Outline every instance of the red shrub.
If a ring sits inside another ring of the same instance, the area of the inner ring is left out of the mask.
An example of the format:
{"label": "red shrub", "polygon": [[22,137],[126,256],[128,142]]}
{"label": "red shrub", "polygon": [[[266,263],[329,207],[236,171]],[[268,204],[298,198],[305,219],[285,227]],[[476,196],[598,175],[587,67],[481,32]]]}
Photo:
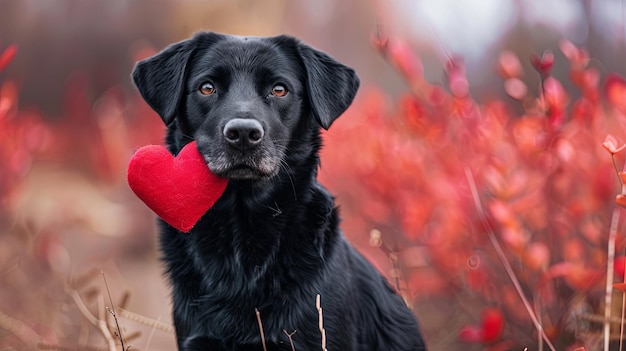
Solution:
{"label": "red shrub", "polygon": [[[594,314],[603,315],[601,308],[607,260],[607,244],[610,222],[619,183],[607,152],[601,146],[608,132],[618,137],[610,143],[611,153],[621,152],[619,140],[624,140],[626,84],[623,78],[613,74],[608,76],[603,88],[599,87],[600,78],[597,69],[588,66],[589,59],[586,51],[564,41],[560,47],[570,63],[570,79],[577,91],[567,91],[559,79],[551,75],[552,68],[559,63],[550,51],[530,59],[541,78],[541,86],[533,97],[523,81],[524,74],[516,56],[509,52],[502,54],[498,71],[505,80],[504,89],[513,99],[479,102],[472,99],[462,60],[453,57],[446,65],[447,85],[446,89],[423,80],[419,57],[404,45],[377,38],[373,43],[406,80],[410,90],[394,103],[382,92],[374,88],[365,88],[359,100],[326,134],[321,178],[338,195],[348,234],[357,237],[365,230],[379,229],[387,246],[400,248],[400,264],[404,270],[410,291],[420,307],[441,299],[455,302],[438,311],[456,320],[473,321],[464,327],[457,326],[462,340],[492,343],[504,338],[528,347],[536,336],[529,315],[489,240],[490,230],[501,245],[525,296],[531,300],[548,336],[562,346],[573,345],[571,340],[599,332],[601,324],[590,324]],[[492,317],[483,317],[483,327],[478,327],[482,306],[492,306],[485,313],[498,317],[497,327],[484,331]],[[476,183],[478,199],[472,196],[469,174]],[[484,219],[474,203],[478,200],[485,207]],[[575,314],[575,307],[588,306],[586,314]],[[624,249],[624,238],[620,234],[617,249]],[[449,319],[445,319],[443,327],[450,328]]]}

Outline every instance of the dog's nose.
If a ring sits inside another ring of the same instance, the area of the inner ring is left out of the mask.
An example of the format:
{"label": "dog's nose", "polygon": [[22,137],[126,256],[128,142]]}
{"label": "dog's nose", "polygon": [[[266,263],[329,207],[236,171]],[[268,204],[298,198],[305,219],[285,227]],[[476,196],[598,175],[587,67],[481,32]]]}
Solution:
{"label": "dog's nose", "polygon": [[262,125],[256,119],[249,119],[235,118],[226,123],[223,133],[225,138],[228,143],[235,147],[249,147],[254,146],[261,142],[264,135],[264,131]]}

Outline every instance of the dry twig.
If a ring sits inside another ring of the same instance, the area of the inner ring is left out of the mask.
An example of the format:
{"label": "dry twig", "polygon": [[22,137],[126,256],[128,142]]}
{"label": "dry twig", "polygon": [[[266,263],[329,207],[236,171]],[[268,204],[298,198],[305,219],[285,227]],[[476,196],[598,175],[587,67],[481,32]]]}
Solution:
{"label": "dry twig", "polygon": [[265,351],[267,351],[265,340],[265,337],[262,323],[259,310],[255,308],[255,311],[258,324],[260,332],[263,349]]}
{"label": "dry twig", "polygon": [[172,326],[168,324],[159,321],[127,310],[118,306],[117,312],[118,312],[120,316],[124,318],[142,325],[150,327],[154,329],[162,331],[170,334],[174,334],[174,330]]}
{"label": "dry twig", "polygon": [[98,293],[98,303],[101,308],[99,308],[99,314],[101,318],[96,318],[89,310],[82,299],[79,294],[76,290],[70,291],[70,295],[81,313],[90,323],[96,327],[104,338],[107,343],[109,351],[117,351],[115,344],[115,341],[109,330],[109,329],[104,319],[104,301],[102,295]]}
{"label": "dry twig", "polygon": [[321,334],[321,347],[322,351],[328,351],[326,347],[326,334],[325,330],[323,326],[323,316],[321,304],[321,299],[319,294],[317,294],[316,299],[316,307],[318,311],[319,320],[318,318],[319,325],[319,329]]}
{"label": "dry twig", "polygon": [[35,349],[41,340],[40,336],[36,332],[30,328],[25,324],[17,319],[11,317],[0,311],[0,328],[4,329],[14,335],[23,343],[30,349]]}
{"label": "dry twig", "polygon": [[296,330],[292,331],[294,332],[289,333],[285,330],[282,331],[287,335],[287,336],[289,340],[292,351],[295,351],[295,346],[293,342],[292,336],[298,331]]}
{"label": "dry twig", "polygon": [[113,316],[117,335],[122,347],[122,351],[126,351],[127,350],[124,345],[124,341],[115,310],[115,309],[110,292],[106,278],[106,277],[103,271],[101,271],[101,273],[105,286],[106,290],[111,306],[110,308],[106,306],[106,310]]}

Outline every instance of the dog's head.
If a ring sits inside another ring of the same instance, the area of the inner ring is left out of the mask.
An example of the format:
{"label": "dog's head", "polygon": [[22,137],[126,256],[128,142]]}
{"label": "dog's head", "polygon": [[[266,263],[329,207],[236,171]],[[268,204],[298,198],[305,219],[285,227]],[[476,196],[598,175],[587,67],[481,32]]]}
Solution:
{"label": "dog's head", "polygon": [[218,175],[232,179],[266,179],[275,176],[284,164],[286,156],[299,131],[323,128],[328,129],[335,119],[340,116],[351,103],[359,86],[359,80],[352,69],[339,63],[329,56],[287,36],[269,37],[240,37],[211,33],[200,33],[190,39],[172,45],[156,55],[137,63],[133,73],[134,82],[146,102],[158,113],[169,128],[169,141],[175,151],[191,140],[195,140],[211,171]]}

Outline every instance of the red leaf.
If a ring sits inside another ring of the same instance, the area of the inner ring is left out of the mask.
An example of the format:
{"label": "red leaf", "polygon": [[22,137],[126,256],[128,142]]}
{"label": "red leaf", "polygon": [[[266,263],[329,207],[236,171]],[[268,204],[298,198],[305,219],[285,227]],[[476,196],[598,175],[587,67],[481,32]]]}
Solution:
{"label": "red leaf", "polygon": [[437,106],[441,106],[447,101],[448,97],[448,95],[446,91],[442,88],[440,86],[434,85],[433,87],[432,85],[428,98],[428,100],[432,105]]}
{"label": "red leaf", "polygon": [[446,69],[448,76],[448,83],[450,91],[454,96],[459,97],[464,97],[468,95],[469,91],[469,83],[467,79],[465,65],[461,57],[453,57],[448,61],[446,65]]}
{"label": "red leaf", "polygon": [[565,104],[568,102],[568,97],[566,92],[561,83],[556,79],[552,77],[545,78],[543,85],[544,91],[544,95],[547,105],[548,109],[563,109]]}
{"label": "red leaf", "polygon": [[570,73],[570,77],[573,83],[577,85],[580,88],[585,90],[592,89],[597,89],[597,86],[600,80],[600,72],[592,67],[585,70],[574,70]]}
{"label": "red leaf", "polygon": [[543,52],[542,57],[538,57],[536,54],[531,55],[530,61],[534,68],[543,76],[549,76],[551,72],[554,62],[554,56],[552,52],[548,50]]}
{"label": "red leaf", "polygon": [[498,340],[501,336],[504,329],[504,325],[505,323],[503,314],[499,309],[493,308],[485,308],[482,313],[482,320],[480,326],[472,325],[467,325],[461,328],[458,335],[459,339],[466,342],[479,343],[491,343]]}
{"label": "red leaf", "polygon": [[15,83],[7,82],[0,86],[0,123],[5,118],[12,109],[17,109],[18,96],[19,94],[18,88]]}
{"label": "red leaf", "polygon": [[622,181],[622,183],[626,184],[626,172],[620,171],[618,174]]}
{"label": "red leaf", "polygon": [[412,50],[408,43],[400,40],[391,40],[387,42],[387,53],[389,58],[409,82],[415,82],[421,80],[423,76],[423,66],[420,59]]}
{"label": "red leaf", "polygon": [[387,48],[388,42],[389,42],[389,38],[378,31],[377,31],[370,36],[370,42],[373,47],[380,52],[384,52]]}
{"label": "red leaf", "polygon": [[482,329],[477,326],[471,325],[467,326],[464,326],[459,332],[458,336],[461,341],[468,342],[477,343],[482,341],[483,339],[483,333]]}
{"label": "red leaf", "polygon": [[626,195],[622,194],[618,194],[620,195],[617,195],[615,200],[616,204],[624,208],[626,208]]}
{"label": "red leaf", "polygon": [[626,144],[621,144],[623,145],[618,146],[619,142],[616,137],[615,138],[612,134],[608,134],[605,138],[605,140],[602,144],[603,147],[612,154],[615,154],[620,152],[626,148]]}
{"label": "red leaf", "polygon": [[586,268],[583,263],[577,262],[562,262],[553,265],[547,270],[541,278],[539,285],[543,286],[547,281],[561,277],[565,280],[567,284],[574,288],[579,289],[596,283],[599,277],[595,275],[595,271],[591,269]]}
{"label": "red leaf", "polygon": [[13,59],[15,56],[17,52],[17,46],[14,44],[10,44],[4,51],[0,56],[0,72],[4,70]]}
{"label": "red leaf", "polygon": [[549,265],[551,253],[549,248],[543,243],[539,242],[531,243],[525,251],[523,257],[525,266],[535,271],[545,270]]}
{"label": "red leaf", "polygon": [[428,126],[428,122],[425,109],[413,95],[406,94],[400,98],[398,102],[400,113],[408,128],[411,131],[421,135],[425,132]]}
{"label": "red leaf", "polygon": [[510,78],[504,81],[504,87],[507,94],[513,98],[518,100],[522,100],[526,96],[527,92],[527,87],[525,83],[521,80],[517,78]]}
{"label": "red leaf", "polygon": [[507,50],[500,53],[498,71],[505,79],[518,78],[522,75],[523,71],[521,64],[518,57],[514,52]]}
{"label": "red leaf", "polygon": [[604,89],[606,97],[610,104],[614,106],[617,109],[623,112],[626,112],[626,80],[620,76],[613,73],[608,75],[605,84]]}
{"label": "red leaf", "polygon": [[613,284],[613,288],[617,290],[619,290],[623,292],[626,292],[626,283],[622,282],[624,283],[617,283]]}
{"label": "red leaf", "polygon": [[495,308],[487,308],[483,310],[482,319],[482,342],[491,342],[495,341],[499,339],[504,329],[504,318],[500,310]]}
{"label": "red leaf", "polygon": [[589,120],[594,116],[594,112],[592,103],[587,99],[580,99],[573,104],[571,113],[572,119],[584,121]]}
{"label": "red leaf", "polygon": [[588,52],[584,49],[578,47],[571,42],[567,40],[560,40],[559,46],[564,55],[571,63],[576,69],[582,69],[587,66],[589,60],[589,56]]}

